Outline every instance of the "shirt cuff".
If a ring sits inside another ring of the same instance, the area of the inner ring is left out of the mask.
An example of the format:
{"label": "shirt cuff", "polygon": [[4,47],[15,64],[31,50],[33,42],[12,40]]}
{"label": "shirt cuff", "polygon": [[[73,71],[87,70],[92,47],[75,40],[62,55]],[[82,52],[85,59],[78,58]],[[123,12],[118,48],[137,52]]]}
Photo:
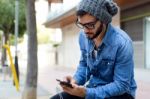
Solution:
{"label": "shirt cuff", "polygon": [[95,99],[95,96],[91,88],[86,88],[86,92],[85,99]]}

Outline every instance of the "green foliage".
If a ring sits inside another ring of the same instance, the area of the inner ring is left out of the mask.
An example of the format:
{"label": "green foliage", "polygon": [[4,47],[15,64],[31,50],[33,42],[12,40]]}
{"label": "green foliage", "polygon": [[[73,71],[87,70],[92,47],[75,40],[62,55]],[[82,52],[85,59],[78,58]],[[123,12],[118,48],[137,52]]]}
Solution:
{"label": "green foliage", "polygon": [[[14,24],[15,18],[15,0],[0,0],[0,30],[4,31],[4,33],[9,33],[14,34],[14,30],[15,22]],[[26,29],[25,13],[25,0],[19,0],[19,36],[22,36],[24,32]]]}
{"label": "green foliage", "polygon": [[[9,38],[9,43],[10,45],[14,45],[15,43],[15,36],[13,35],[11,35],[9,36],[10,40]],[[18,43],[24,42],[23,41],[23,37],[21,37],[18,39]]]}

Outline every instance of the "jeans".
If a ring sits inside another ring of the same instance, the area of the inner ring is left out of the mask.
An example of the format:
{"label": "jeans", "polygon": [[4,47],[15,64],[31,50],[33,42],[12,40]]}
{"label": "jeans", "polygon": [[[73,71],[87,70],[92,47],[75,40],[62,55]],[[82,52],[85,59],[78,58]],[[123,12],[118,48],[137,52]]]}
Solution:
{"label": "jeans", "polygon": [[[55,95],[50,98],[51,99],[86,99],[84,98],[75,96],[68,94],[64,92],[62,92],[60,93]],[[117,96],[115,96],[108,98],[104,98],[107,99],[134,99],[132,96],[126,93],[125,94]]]}
{"label": "jeans", "polygon": [[58,94],[57,94],[50,98],[51,99],[86,99],[84,98],[83,98],[71,95],[67,93],[63,92],[62,92]]}

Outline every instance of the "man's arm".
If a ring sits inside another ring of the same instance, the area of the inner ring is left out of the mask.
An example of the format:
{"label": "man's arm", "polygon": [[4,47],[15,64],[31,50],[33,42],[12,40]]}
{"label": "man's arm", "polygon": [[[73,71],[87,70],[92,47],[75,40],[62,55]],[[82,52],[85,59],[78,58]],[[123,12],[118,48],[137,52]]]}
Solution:
{"label": "man's arm", "polygon": [[89,70],[87,66],[87,53],[86,48],[87,40],[85,36],[81,30],[79,37],[79,42],[81,55],[79,63],[79,65],[76,72],[74,76],[74,78],[76,81],[78,85],[82,85],[86,83],[85,82],[89,79],[90,73],[89,75]]}

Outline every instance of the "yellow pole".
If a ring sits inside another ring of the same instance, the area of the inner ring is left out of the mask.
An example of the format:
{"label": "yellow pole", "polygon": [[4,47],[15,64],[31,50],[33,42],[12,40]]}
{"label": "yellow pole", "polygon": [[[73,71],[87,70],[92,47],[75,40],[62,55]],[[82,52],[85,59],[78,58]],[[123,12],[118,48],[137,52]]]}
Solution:
{"label": "yellow pole", "polygon": [[10,64],[13,76],[15,85],[16,86],[16,90],[19,91],[19,83],[16,72],[15,67],[13,63],[13,59],[11,55],[10,47],[7,45],[3,45],[4,48],[6,48],[10,61]]}

